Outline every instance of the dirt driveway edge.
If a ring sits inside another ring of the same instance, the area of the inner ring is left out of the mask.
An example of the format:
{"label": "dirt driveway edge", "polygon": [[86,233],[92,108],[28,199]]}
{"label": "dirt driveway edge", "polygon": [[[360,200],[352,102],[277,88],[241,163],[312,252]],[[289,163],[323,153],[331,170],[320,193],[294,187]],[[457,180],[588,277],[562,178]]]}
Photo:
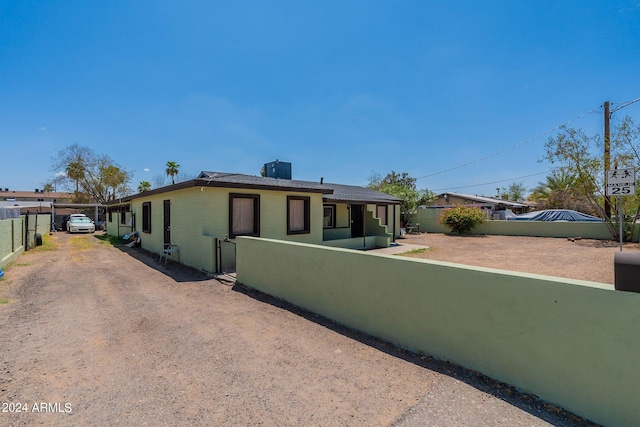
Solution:
{"label": "dirt driveway edge", "polygon": [[398,427],[433,425],[484,425],[488,424],[582,426],[591,424],[516,389],[455,365],[423,355],[417,355],[240,284],[229,286],[191,269],[174,264],[159,264],[155,254],[107,245],[90,236],[71,236],[60,234],[54,237],[59,247],[52,251],[28,251],[9,270],[8,278],[0,282],[0,297],[8,297],[12,303],[0,306],[0,340],[3,344],[0,378],[3,402],[46,402],[72,405],[71,413],[0,413],[0,424],[15,425],[347,425],[392,425]]}

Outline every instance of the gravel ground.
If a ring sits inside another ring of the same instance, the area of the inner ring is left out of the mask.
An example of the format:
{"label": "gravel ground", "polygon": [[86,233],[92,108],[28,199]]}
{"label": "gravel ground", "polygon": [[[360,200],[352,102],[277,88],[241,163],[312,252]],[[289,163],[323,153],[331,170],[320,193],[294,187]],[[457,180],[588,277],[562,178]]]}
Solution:
{"label": "gravel ground", "polygon": [[[591,281],[614,285],[614,253],[620,250],[618,242],[583,239],[573,241],[562,238],[552,238],[484,235],[460,236],[438,233],[410,234],[399,242],[404,243],[429,246],[427,250],[418,253],[406,254],[407,256],[466,264],[472,265]],[[623,251],[640,252],[640,245],[636,243],[624,243]]]}
{"label": "gravel ground", "polygon": [[73,236],[59,233],[51,237],[58,249],[47,251],[40,248],[22,255],[6,272],[6,278],[0,281],[0,297],[11,301],[0,306],[0,386],[1,392],[0,425],[23,426],[43,425],[68,426],[136,425],[309,426],[414,426],[445,425],[576,426],[589,425],[585,421],[478,374],[432,358],[411,354],[249,289],[216,280],[179,265],[158,265],[157,258],[137,249],[115,248],[89,235]]}

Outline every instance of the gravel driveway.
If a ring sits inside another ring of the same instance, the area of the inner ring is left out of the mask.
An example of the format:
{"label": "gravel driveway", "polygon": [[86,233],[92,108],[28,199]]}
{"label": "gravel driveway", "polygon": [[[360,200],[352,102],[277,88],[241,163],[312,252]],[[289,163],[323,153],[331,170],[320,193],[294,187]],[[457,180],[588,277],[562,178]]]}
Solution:
{"label": "gravel driveway", "polygon": [[0,306],[0,376],[1,400],[0,425],[97,425],[113,425],[332,426],[551,425],[570,426],[585,425],[584,421],[489,379],[444,362],[413,355],[253,291],[213,279],[178,265],[159,266],[157,258],[135,249],[113,247],[90,235],[74,236],[59,233],[51,237],[58,248],[48,251],[37,249],[22,255],[6,272],[6,278],[0,282],[0,297],[11,301]]}

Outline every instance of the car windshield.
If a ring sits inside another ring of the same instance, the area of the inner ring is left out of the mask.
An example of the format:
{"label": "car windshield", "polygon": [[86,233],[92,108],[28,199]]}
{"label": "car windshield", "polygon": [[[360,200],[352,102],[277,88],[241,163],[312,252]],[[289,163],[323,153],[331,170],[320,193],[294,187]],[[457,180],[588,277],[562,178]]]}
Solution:
{"label": "car windshield", "polygon": [[71,222],[74,223],[91,223],[91,220],[87,217],[73,217],[75,218],[71,218]]}

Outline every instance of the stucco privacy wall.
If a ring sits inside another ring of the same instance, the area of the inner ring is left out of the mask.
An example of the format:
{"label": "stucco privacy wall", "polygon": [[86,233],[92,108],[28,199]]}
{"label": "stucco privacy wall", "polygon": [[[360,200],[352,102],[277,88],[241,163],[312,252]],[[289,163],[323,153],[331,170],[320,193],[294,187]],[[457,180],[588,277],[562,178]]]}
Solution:
{"label": "stucco privacy wall", "polygon": [[[526,236],[551,237],[579,237],[603,240],[612,240],[613,238],[607,227],[604,223],[581,222],[561,222],[527,221],[489,220],[475,227],[470,233],[475,234]],[[418,209],[415,216],[415,222],[420,223],[420,231],[443,233],[451,232],[449,228],[439,223],[438,219],[441,209]],[[636,230],[634,242],[638,240]]]}
{"label": "stucco privacy wall", "polygon": [[611,426],[635,425],[640,417],[639,392],[640,376],[640,294],[619,292],[603,284],[473,267],[456,264],[373,254],[350,250],[254,238],[237,238],[237,277],[239,282],[288,301],[343,324],[388,340],[406,348],[449,360],[521,388],[598,423]]}
{"label": "stucco privacy wall", "polygon": [[24,250],[24,217],[17,218],[0,220],[0,268],[4,268],[16,259]]}
{"label": "stucco privacy wall", "polygon": [[[29,217],[30,243],[32,248],[35,237],[35,232],[39,233],[43,235],[49,232],[51,228],[51,214],[30,214]],[[37,231],[36,228],[36,223],[37,225]]]}
{"label": "stucco privacy wall", "polygon": [[[18,218],[0,220],[0,268],[5,267],[15,260],[19,255],[25,251],[25,228],[26,224],[24,215]],[[29,217],[29,248],[35,247],[35,233],[45,234],[49,231],[51,222],[51,214],[31,214]],[[37,218],[37,230],[36,227],[36,216]]]}

